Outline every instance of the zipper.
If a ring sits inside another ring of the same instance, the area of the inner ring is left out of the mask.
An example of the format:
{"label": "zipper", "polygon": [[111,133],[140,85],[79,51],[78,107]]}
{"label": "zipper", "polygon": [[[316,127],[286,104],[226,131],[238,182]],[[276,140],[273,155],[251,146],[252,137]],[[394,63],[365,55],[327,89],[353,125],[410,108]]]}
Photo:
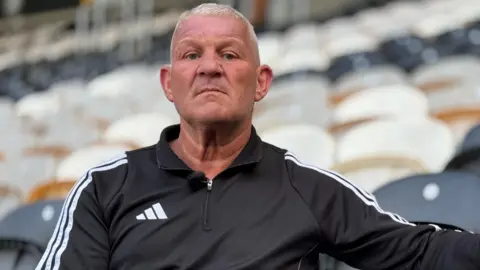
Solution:
{"label": "zipper", "polygon": [[212,190],[213,182],[211,179],[207,179],[207,189],[204,203],[203,212],[203,224],[202,226],[204,230],[209,231],[212,229],[209,226],[209,200],[210,194]]}

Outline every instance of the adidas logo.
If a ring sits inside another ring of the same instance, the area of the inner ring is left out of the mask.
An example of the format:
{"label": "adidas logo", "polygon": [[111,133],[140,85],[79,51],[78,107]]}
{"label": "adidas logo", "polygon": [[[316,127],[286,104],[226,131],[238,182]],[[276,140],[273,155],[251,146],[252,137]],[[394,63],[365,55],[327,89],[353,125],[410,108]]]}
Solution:
{"label": "adidas logo", "polygon": [[145,210],[144,209],[144,213],[137,215],[136,218],[138,220],[151,220],[166,219],[168,218],[161,205],[159,204],[161,203],[157,203],[153,205]]}

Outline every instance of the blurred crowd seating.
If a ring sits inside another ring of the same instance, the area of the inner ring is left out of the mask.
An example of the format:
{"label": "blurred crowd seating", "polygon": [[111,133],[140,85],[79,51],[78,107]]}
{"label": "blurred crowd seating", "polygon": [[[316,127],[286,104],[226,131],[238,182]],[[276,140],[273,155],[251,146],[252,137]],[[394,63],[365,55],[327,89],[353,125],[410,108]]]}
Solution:
{"label": "blurred crowd seating", "polygon": [[[480,231],[480,218],[474,214],[480,191],[480,2],[465,0],[440,0],[436,1],[398,2],[320,23],[313,22],[296,24],[283,31],[267,31],[258,35],[262,62],[272,65],[275,76],[270,92],[255,108],[254,124],[263,140],[288,149],[305,162],[339,172],[357,185],[376,195],[382,207],[414,221],[453,225],[471,231]],[[156,143],[163,127],[178,122],[178,116],[173,105],[165,99],[159,81],[159,66],[168,62],[171,31],[179,12],[166,12],[161,15],[131,23],[110,25],[81,34],[65,24],[43,26],[32,32],[0,38],[0,132],[0,220],[0,250],[26,249],[33,256],[17,258],[0,252],[0,269],[28,269],[45,247],[62,205],[62,200],[77,179],[89,168],[122,152]],[[333,264],[335,269],[348,269],[346,265]],[[28,222],[19,226],[19,220]]]}

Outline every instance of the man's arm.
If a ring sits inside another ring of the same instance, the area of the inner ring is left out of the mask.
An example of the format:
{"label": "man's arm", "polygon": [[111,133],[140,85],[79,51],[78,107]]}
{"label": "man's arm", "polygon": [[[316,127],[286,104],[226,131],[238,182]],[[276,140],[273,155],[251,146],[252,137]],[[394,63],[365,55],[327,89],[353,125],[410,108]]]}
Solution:
{"label": "man's arm", "polygon": [[294,186],[311,210],[319,225],[321,237],[328,244],[323,252],[354,267],[361,269],[423,269],[447,270],[456,269],[469,270],[480,269],[480,236],[465,232],[447,231],[439,230],[429,225],[415,226],[398,215],[382,210],[373,196],[357,187],[342,177],[332,172],[305,165],[300,162],[293,156],[287,153],[286,158],[287,166]]}
{"label": "man's arm", "polygon": [[[36,268],[36,270],[76,270],[97,269],[101,270],[108,269],[110,252],[108,226],[104,218],[105,214],[101,203],[98,197],[99,191],[97,184],[97,173],[113,170],[126,163],[126,158],[119,158],[96,167],[90,170],[77,182],[70,192],[66,199],[60,216],[55,229],[46,250]],[[115,172],[110,175],[119,173]]]}

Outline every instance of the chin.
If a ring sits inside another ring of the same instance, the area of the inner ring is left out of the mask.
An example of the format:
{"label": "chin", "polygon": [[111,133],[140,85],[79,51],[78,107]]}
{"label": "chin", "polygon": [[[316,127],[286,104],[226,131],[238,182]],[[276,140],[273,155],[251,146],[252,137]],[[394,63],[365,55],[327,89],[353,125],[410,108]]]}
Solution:
{"label": "chin", "polygon": [[234,114],[225,110],[210,110],[206,109],[206,110],[197,111],[190,114],[191,117],[189,117],[192,121],[207,124],[218,124],[232,122],[236,120],[237,118]]}

